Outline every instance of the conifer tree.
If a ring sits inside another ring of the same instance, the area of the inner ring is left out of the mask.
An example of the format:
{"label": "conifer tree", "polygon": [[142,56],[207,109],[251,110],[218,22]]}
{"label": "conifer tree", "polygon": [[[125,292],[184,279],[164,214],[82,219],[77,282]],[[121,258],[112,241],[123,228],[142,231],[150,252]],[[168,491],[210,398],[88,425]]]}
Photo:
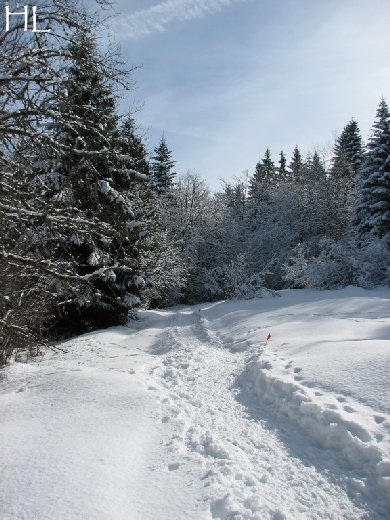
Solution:
{"label": "conifer tree", "polygon": [[[68,51],[71,60],[65,83],[66,89],[57,91],[58,103],[57,112],[60,116],[53,118],[52,131],[61,148],[53,161],[48,160],[49,168],[45,175],[38,175],[39,180],[44,179],[43,197],[51,210],[63,216],[61,226],[54,226],[49,222],[34,230],[37,242],[51,266],[50,274],[62,280],[57,294],[58,317],[57,328],[61,328],[65,333],[76,332],[117,324],[125,323],[131,310],[140,302],[140,291],[145,284],[139,271],[139,212],[131,195],[135,183],[121,161],[116,100],[113,82],[110,75],[113,71],[109,62],[100,56],[95,39],[88,30],[78,30],[72,39]],[[46,178],[54,177],[58,180],[53,189],[46,189]]]}
{"label": "conifer tree", "polygon": [[271,183],[274,178],[275,171],[275,167],[273,162],[271,158],[271,151],[267,148],[264,155],[263,159],[257,163],[255,173],[255,178],[256,182]]}
{"label": "conifer tree", "polygon": [[276,169],[274,164],[271,158],[271,151],[267,148],[263,158],[256,164],[255,171],[254,175],[250,181],[249,188],[249,194],[250,198],[258,199],[263,198],[264,200],[265,193],[271,185],[275,178]]}
{"label": "conifer tree", "polygon": [[157,220],[156,213],[156,204],[154,199],[155,191],[151,176],[147,150],[142,138],[137,134],[136,127],[136,123],[132,116],[129,114],[124,117],[119,129],[119,137],[118,141],[123,173],[131,183],[131,191],[129,195],[133,203],[140,208],[137,212],[141,212],[143,220]]}
{"label": "conifer tree", "polygon": [[125,165],[128,170],[132,170],[142,175],[150,176],[150,169],[146,147],[141,138],[137,133],[135,120],[129,113],[122,122],[120,129],[120,145]]}
{"label": "conifer tree", "polygon": [[[97,133],[110,134],[105,128],[93,125],[100,120],[82,119],[78,113],[65,108],[69,85],[67,72],[74,58],[66,47],[76,29],[83,31],[101,26],[97,13],[92,14],[76,0],[37,0],[40,24],[50,27],[50,33],[36,33],[25,31],[22,23],[11,23],[10,31],[5,31],[5,16],[0,17],[0,45],[3,53],[0,62],[1,87],[0,92],[0,220],[1,224],[0,257],[0,316],[0,365],[15,348],[36,345],[36,341],[48,338],[63,313],[68,294],[82,293],[82,288],[92,289],[99,276],[110,276],[109,266],[96,273],[81,274],[77,269],[79,259],[71,250],[77,237],[91,237],[98,233],[109,238],[108,227],[93,210],[86,211],[76,204],[71,185],[77,174],[77,168],[70,168],[77,156],[81,165],[90,159],[91,169],[96,169],[99,155],[103,162],[108,148],[99,141],[93,151],[87,147],[88,126],[94,141]],[[125,84],[123,66],[113,68],[109,59],[102,74],[120,86]],[[86,193],[94,191],[81,178],[79,183]],[[80,134],[81,138],[77,145],[68,136]],[[95,0],[101,8],[109,4],[110,0]],[[76,331],[68,326],[68,334]],[[85,297],[86,308],[90,301]],[[87,71],[90,64],[84,63]]]}
{"label": "conifer tree", "polygon": [[300,152],[298,146],[295,146],[293,153],[292,159],[290,163],[289,167],[291,174],[292,179],[296,182],[298,182],[302,181],[304,165],[303,164],[302,157]]}
{"label": "conifer tree", "polygon": [[334,151],[332,161],[331,175],[336,178],[349,178],[356,177],[362,162],[363,156],[362,141],[358,124],[353,118],[344,128],[341,134],[337,139],[334,147]]}
{"label": "conifer tree", "polygon": [[324,166],[317,152],[315,151],[312,156],[311,154],[305,164],[305,175],[308,181],[318,181],[325,180],[326,176],[326,171]]}
{"label": "conifer tree", "polygon": [[124,120],[120,128],[120,146],[125,173],[131,180],[131,190],[128,195],[136,211],[137,221],[137,227],[142,238],[137,244],[140,264],[143,273],[148,282],[142,290],[143,302],[149,306],[156,307],[176,302],[179,297],[184,281],[185,266],[178,247],[174,243],[168,228],[174,201],[171,196],[165,197],[166,192],[160,187],[157,191],[155,180],[150,170],[150,166],[147,160],[147,150],[141,138],[137,133],[134,119],[129,115]]}
{"label": "conifer tree", "polygon": [[390,113],[386,101],[382,98],[379,105],[369,141],[367,145],[367,152],[360,173],[358,183],[358,200],[356,206],[356,221],[359,245],[365,245],[376,239],[390,240]]}
{"label": "conifer tree", "polygon": [[155,155],[152,158],[151,169],[156,188],[159,193],[165,193],[172,185],[173,179],[176,174],[172,170],[176,162],[172,158],[172,151],[168,147],[164,135],[160,139],[159,145],[154,150]]}
{"label": "conifer tree", "polygon": [[283,180],[287,178],[288,177],[288,173],[286,165],[287,165],[287,161],[285,155],[283,151],[280,152],[280,157],[278,163],[279,165],[277,169],[278,177],[278,179]]}

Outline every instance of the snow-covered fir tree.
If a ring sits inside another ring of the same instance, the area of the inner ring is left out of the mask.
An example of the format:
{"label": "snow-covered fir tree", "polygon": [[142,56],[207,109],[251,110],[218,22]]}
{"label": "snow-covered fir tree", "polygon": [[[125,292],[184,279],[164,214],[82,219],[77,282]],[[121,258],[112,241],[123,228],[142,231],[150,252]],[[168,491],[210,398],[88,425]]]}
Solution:
{"label": "snow-covered fir tree", "polygon": [[376,120],[373,125],[372,132],[367,145],[367,152],[360,171],[358,186],[358,198],[356,206],[356,222],[359,245],[366,245],[373,241],[382,239],[389,244],[390,238],[390,113],[386,101],[382,99],[377,110]]}
{"label": "snow-covered fir tree", "polygon": [[[147,149],[141,137],[138,135],[135,121],[132,114],[127,114],[121,123],[119,135],[120,147],[122,153],[125,166],[129,173],[133,172],[133,177],[137,173],[150,178],[150,168]],[[141,178],[139,174],[137,178]]]}
{"label": "snow-covered fir tree", "polygon": [[271,151],[267,148],[263,157],[256,165],[254,174],[250,182],[249,193],[252,198],[257,198],[255,197],[261,196],[261,192],[264,186],[269,186],[272,182],[274,180],[276,169],[271,157]]}
{"label": "snow-covered fir tree", "polygon": [[320,158],[320,156],[316,150],[312,155],[309,155],[305,163],[304,167],[306,179],[309,181],[320,181],[325,179],[326,174],[326,170],[324,165]]}
{"label": "snow-covered fir tree", "polygon": [[35,203],[40,200],[47,210],[62,216],[61,226],[48,220],[33,229],[34,237],[32,254],[36,256],[38,248],[46,263],[50,263],[49,275],[58,280],[56,295],[57,304],[55,328],[66,334],[126,322],[130,311],[140,303],[140,294],[145,284],[139,269],[139,250],[140,232],[139,211],[131,194],[136,182],[126,169],[120,154],[118,116],[116,111],[117,97],[114,90],[114,76],[119,73],[115,65],[100,54],[94,36],[87,30],[79,29],[74,35],[68,48],[69,62],[64,83],[56,93],[55,115],[50,126],[53,138],[59,145],[57,153],[46,159],[44,168],[38,170],[33,182]]}
{"label": "snow-covered fir tree", "polygon": [[[97,219],[92,216],[85,218],[73,213],[72,206],[65,212],[56,205],[59,201],[48,202],[48,195],[59,189],[61,178],[55,161],[65,153],[64,141],[59,141],[48,123],[54,119],[60,120],[62,115],[59,109],[59,98],[66,93],[64,72],[72,59],[64,49],[77,28],[99,27],[99,20],[74,0],[36,0],[35,4],[39,11],[40,23],[50,26],[50,33],[25,32],[22,24],[11,24],[10,31],[5,31],[5,16],[0,17],[0,41],[2,52],[0,63],[1,88],[0,95],[1,172],[0,177],[1,262],[0,321],[0,364],[18,346],[26,347],[50,336],[58,318],[59,293],[64,294],[64,288],[76,282],[69,266],[53,261],[58,251],[47,248],[46,243],[72,224],[80,232],[97,223]],[[64,115],[63,119],[64,127],[74,130],[81,125],[80,119],[71,120]],[[98,0],[99,6],[107,4],[106,0]]]}
{"label": "snow-covered fir tree", "polygon": [[342,132],[335,142],[332,161],[331,175],[336,178],[352,178],[356,176],[362,164],[363,154],[362,141],[358,124],[353,118],[344,128]]}

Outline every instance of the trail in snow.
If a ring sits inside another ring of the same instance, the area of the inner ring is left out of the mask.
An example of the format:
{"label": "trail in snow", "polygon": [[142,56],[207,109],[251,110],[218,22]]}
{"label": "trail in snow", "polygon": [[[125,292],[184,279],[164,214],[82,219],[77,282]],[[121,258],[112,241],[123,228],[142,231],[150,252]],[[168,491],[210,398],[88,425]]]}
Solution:
{"label": "trail in snow", "polygon": [[149,368],[156,358],[148,353],[166,320],[161,317],[158,326],[139,330],[120,327],[82,336],[61,345],[68,353],[47,351],[43,357],[29,363],[13,363],[0,372],[1,397],[0,404],[0,520],[7,520],[183,520],[183,510],[189,520],[205,519],[201,512],[199,476],[198,468],[192,468],[190,476],[180,476],[168,470],[169,451],[164,446],[173,434],[173,426],[160,423],[160,401],[148,374]]}
{"label": "trail in snow", "polygon": [[205,468],[204,486],[209,489],[207,496],[213,518],[273,519],[292,518],[350,519],[364,518],[368,508],[379,517],[386,515],[383,505],[372,502],[361,494],[363,484],[360,474],[349,471],[346,466],[338,463],[338,456],[320,449],[292,421],[278,419],[266,406],[259,406],[261,395],[250,393],[250,380],[244,381],[248,368],[257,358],[261,359],[263,348],[258,345],[253,348],[249,341],[232,342],[211,331],[199,313],[190,310],[178,315],[177,324],[167,332],[161,344],[171,345],[172,351],[164,357],[163,367],[153,371],[163,380],[169,395],[165,420],[179,421],[182,428],[182,436],[174,440],[174,447],[177,452],[177,469],[183,455],[191,456]]}
{"label": "trail in snow", "polygon": [[[291,291],[278,298],[238,302],[228,302],[142,313],[140,322],[79,337],[62,345],[67,352],[47,352],[43,358],[27,363],[13,363],[0,372],[0,446],[0,520],[167,520],[217,520],[384,520],[390,518],[390,418],[388,410],[390,351],[389,291],[364,291],[351,288],[341,291]],[[272,330],[272,341],[265,341]]]}

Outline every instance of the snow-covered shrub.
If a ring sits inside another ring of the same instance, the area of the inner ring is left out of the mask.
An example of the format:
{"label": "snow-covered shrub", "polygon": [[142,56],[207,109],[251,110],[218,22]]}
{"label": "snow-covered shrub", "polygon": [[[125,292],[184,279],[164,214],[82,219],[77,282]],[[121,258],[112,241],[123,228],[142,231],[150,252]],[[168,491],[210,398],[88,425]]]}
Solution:
{"label": "snow-covered shrub", "polygon": [[390,285],[390,251],[388,246],[384,240],[376,240],[371,243],[357,252],[358,269],[356,279],[356,284],[362,287],[369,288],[385,284]]}
{"label": "snow-covered shrub", "polygon": [[185,267],[178,249],[172,242],[166,231],[160,229],[144,238],[142,244],[143,250],[141,251],[140,268],[145,275],[142,283],[139,277],[135,277],[135,286],[141,294],[145,306],[154,307],[159,307],[168,305],[172,305],[180,300],[182,289],[185,283],[186,277]]}
{"label": "snow-covered shrub", "polygon": [[292,253],[284,267],[285,269],[284,279],[291,288],[303,288],[311,286],[311,281],[309,269],[309,262],[305,248],[303,244],[299,244],[294,248]]}
{"label": "snow-covered shrub", "polygon": [[239,253],[236,258],[216,269],[216,275],[222,290],[224,298],[231,299],[248,299],[262,296],[264,289],[264,274],[261,272],[252,271],[250,262],[246,253]]}
{"label": "snow-covered shrub", "polygon": [[341,241],[337,241],[325,237],[319,240],[319,246],[321,251],[319,255],[309,260],[307,269],[310,280],[310,285],[314,287],[327,288],[334,288],[353,284],[356,267],[356,258],[353,250],[351,246]]}
{"label": "snow-covered shrub", "polygon": [[185,289],[185,301],[191,304],[199,302],[212,301],[216,301],[224,298],[223,288],[218,277],[217,269],[211,269],[203,267],[197,267],[196,269],[192,269],[189,274]]}
{"label": "snow-covered shrub", "polygon": [[310,254],[309,247],[300,244],[295,248],[294,253],[285,266],[285,280],[289,283],[291,287],[300,288],[308,287],[327,288],[334,288],[349,285],[353,283],[357,264],[355,253],[350,245],[341,241],[337,241],[323,236],[319,241],[315,248],[320,253],[314,254]]}

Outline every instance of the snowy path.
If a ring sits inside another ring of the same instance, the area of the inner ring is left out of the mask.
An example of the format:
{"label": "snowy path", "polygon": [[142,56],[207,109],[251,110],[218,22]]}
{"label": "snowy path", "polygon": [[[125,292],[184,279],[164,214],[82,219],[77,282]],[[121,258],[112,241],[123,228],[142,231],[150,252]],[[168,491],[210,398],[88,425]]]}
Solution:
{"label": "snowy path", "polygon": [[199,476],[195,467],[190,479],[177,476],[166,467],[167,451],[164,447],[172,433],[160,420],[160,404],[148,375],[148,368],[155,359],[148,351],[161,330],[133,331],[120,327],[95,334],[85,335],[61,346],[68,352],[55,354],[49,352],[32,364],[14,363],[0,373],[1,394],[0,407],[0,520],[110,520],[183,519],[183,510],[188,511],[188,519],[202,519],[198,510]]}
{"label": "snowy path", "polygon": [[[13,363],[0,373],[0,446],[0,520],[58,520],[199,520],[217,518],[223,520],[390,519],[390,417],[388,413],[389,325],[389,291],[369,293],[352,289],[331,293],[297,291],[275,298],[245,302],[231,302],[147,312],[129,328],[120,327],[78,338],[62,345],[68,352],[49,353],[32,363]],[[274,339],[264,341],[270,329]]]}
{"label": "snowy path", "polygon": [[[169,393],[166,419],[179,421],[183,430],[182,438],[175,439],[175,448],[178,454],[177,467],[180,467],[181,456],[186,455],[203,466],[205,470],[203,478],[213,518],[261,519],[304,518],[336,519],[341,518],[364,518],[364,506],[358,507],[359,500],[352,502],[347,493],[348,485],[340,467],[333,461],[333,474],[326,462],[330,455],[309,444],[307,438],[302,441],[302,433],[293,425],[286,425],[280,420],[272,421],[268,410],[256,411],[253,396],[248,402],[243,395],[241,376],[254,356],[261,356],[261,347],[251,348],[248,342],[241,342],[239,352],[233,350],[237,347],[213,334],[207,326],[207,321],[196,312],[188,311],[178,316],[177,325],[168,331],[163,341],[176,347],[164,360],[164,368],[159,372]],[[290,442],[294,442],[295,454],[291,452],[285,438],[281,439],[280,430],[283,426],[289,428]]]}

